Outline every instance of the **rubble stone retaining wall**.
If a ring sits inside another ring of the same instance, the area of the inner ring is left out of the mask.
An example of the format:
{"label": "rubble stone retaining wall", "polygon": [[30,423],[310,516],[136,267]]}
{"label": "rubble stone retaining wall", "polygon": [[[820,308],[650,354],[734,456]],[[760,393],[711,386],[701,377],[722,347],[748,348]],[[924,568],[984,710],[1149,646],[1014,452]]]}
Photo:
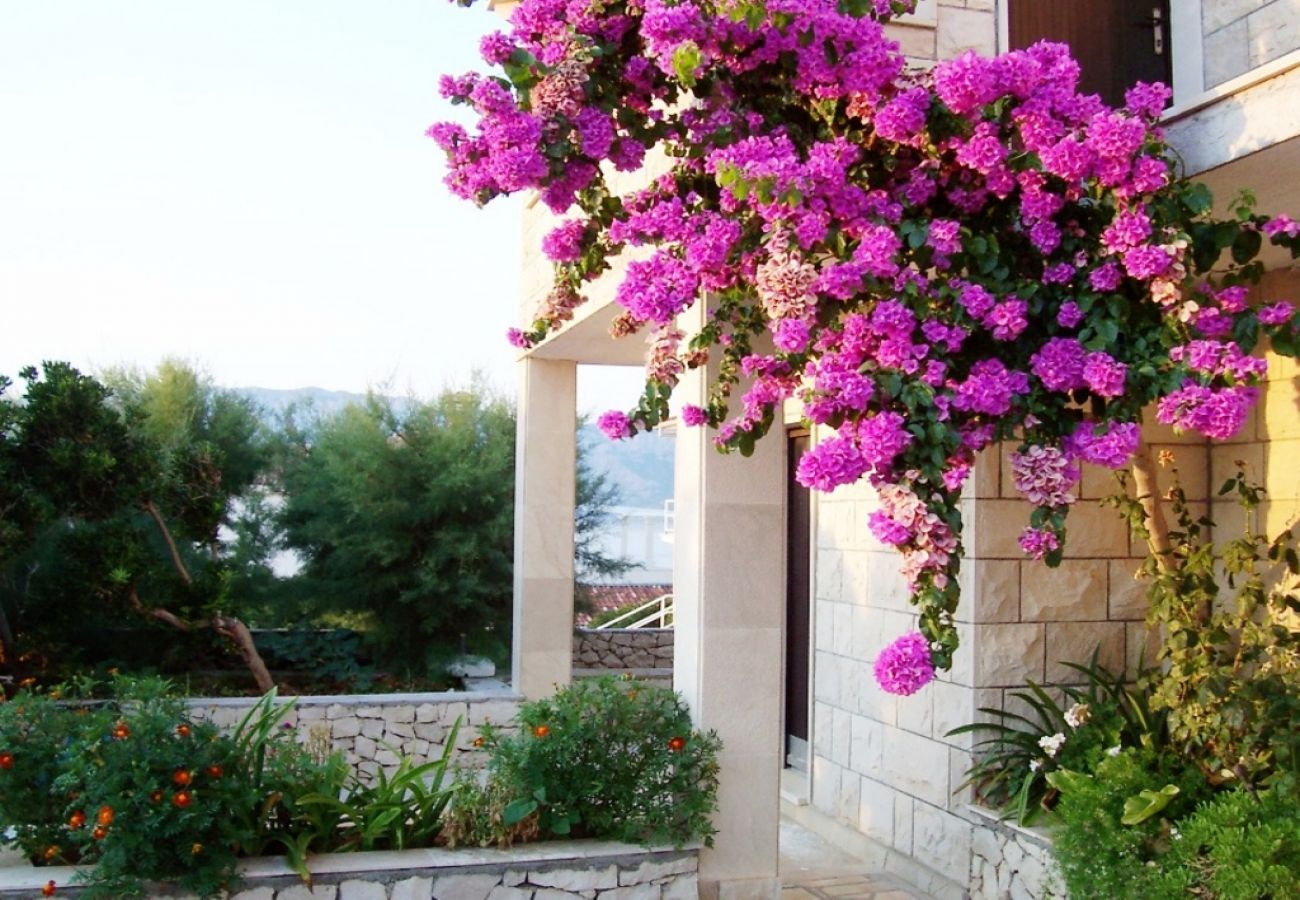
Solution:
{"label": "rubble stone retaining wall", "polygon": [[998,821],[995,815],[981,809],[971,809],[977,822],[973,832],[969,894],[970,900],[1000,900],[1007,897],[1017,900],[1047,900],[1065,896],[1063,884],[1051,852],[1050,839],[1040,832]]}
{"label": "rubble stone retaining wall", "polygon": [[[278,858],[249,859],[240,866],[241,885],[229,895],[232,900],[698,900],[696,849],[644,848],[611,842],[575,841],[523,845],[509,850],[441,849],[319,855],[310,859],[314,882],[309,888]],[[82,893],[72,880],[77,870],[71,866],[0,870],[0,899],[15,900],[37,896],[49,879],[56,883],[57,896],[76,897]],[[148,896],[173,900],[198,900],[192,895],[170,892],[163,885]]]}
{"label": "rubble stone retaining wall", "polygon": [[[295,730],[299,741],[327,751],[339,749],[362,774],[372,776],[381,769],[394,772],[402,755],[421,763],[441,756],[456,720],[461,722],[453,758],[457,766],[477,768],[486,763],[486,754],[473,746],[478,726],[486,722],[509,727],[517,715],[520,699],[509,691],[299,697],[284,718],[283,726]],[[189,701],[196,716],[233,730],[256,702],[256,698],[195,698]]]}
{"label": "rubble stone retaining wall", "polygon": [[573,664],[576,669],[620,671],[634,669],[673,669],[674,629],[615,629],[599,630],[580,628],[575,631],[573,643]]}

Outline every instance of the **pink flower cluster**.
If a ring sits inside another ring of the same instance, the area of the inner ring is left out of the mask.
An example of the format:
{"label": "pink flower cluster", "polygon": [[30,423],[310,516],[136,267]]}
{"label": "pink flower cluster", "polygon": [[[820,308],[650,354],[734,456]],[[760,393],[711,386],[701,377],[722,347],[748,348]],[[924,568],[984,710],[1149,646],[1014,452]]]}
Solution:
{"label": "pink flower cluster", "polygon": [[[722,448],[747,450],[797,397],[805,419],[830,432],[798,465],[799,482],[825,492],[867,478],[882,498],[869,526],[879,539],[899,549],[923,631],[907,652],[947,667],[953,648],[960,535],[953,507],[977,452],[998,439],[1024,442],[1012,461],[1015,484],[1040,510],[1020,544],[1031,557],[1056,557],[1081,461],[1119,468],[1139,446],[1139,410],[1155,402],[1159,420],[1216,437],[1233,434],[1244,420],[1263,366],[1238,339],[1262,331],[1283,346],[1300,340],[1294,308],[1278,302],[1255,311],[1239,287],[1197,286],[1210,205],[1179,182],[1156,121],[1170,97],[1164,85],[1137,85],[1117,110],[1078,90],[1079,68],[1062,44],[1042,43],[990,59],[971,53],[913,72],[883,25],[908,2],[876,0],[858,12],[837,0],[773,0],[739,9],[719,0],[521,0],[508,33],[483,40],[483,57],[504,74],[443,79],[443,93],[477,114],[475,128],[442,123],[428,132],[448,154],[448,187],[479,204],[505,192],[534,191],[564,219],[542,242],[556,279],[529,330],[513,332],[511,342],[528,349],[573,316],[591,284],[627,249],[641,248],[613,292],[623,311],[611,329],[618,336],[648,333],[647,393],[632,413],[605,413],[598,424],[612,438],[626,437],[668,415],[668,394],[685,371],[708,362],[718,374],[706,403],[681,409],[686,425],[714,425]],[[1300,244],[1300,227],[1288,218],[1256,216],[1226,226],[1292,249]],[[669,163],[653,181],[620,196],[605,173],[637,169],[653,148]],[[712,302],[702,330],[686,335],[675,324],[704,295]]]}
{"label": "pink flower cluster", "polygon": [[873,674],[884,691],[893,694],[907,696],[914,694],[934,679],[935,671],[929,645],[923,634],[913,631],[900,637],[880,652],[873,665]]}

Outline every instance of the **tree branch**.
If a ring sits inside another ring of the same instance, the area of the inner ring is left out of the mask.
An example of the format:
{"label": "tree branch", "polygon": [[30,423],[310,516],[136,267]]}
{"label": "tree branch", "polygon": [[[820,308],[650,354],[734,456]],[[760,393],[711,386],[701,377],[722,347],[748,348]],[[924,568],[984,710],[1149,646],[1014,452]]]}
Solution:
{"label": "tree branch", "polygon": [[143,508],[150,514],[161,533],[167,545],[174,566],[186,585],[193,585],[193,578],[185,565],[175,541],[158,508],[151,499],[146,499],[143,504]]}
{"label": "tree branch", "polygon": [[211,622],[218,633],[231,640],[240,651],[261,692],[265,694],[274,688],[275,684],[255,645],[250,631],[244,623],[236,617],[216,614]]}

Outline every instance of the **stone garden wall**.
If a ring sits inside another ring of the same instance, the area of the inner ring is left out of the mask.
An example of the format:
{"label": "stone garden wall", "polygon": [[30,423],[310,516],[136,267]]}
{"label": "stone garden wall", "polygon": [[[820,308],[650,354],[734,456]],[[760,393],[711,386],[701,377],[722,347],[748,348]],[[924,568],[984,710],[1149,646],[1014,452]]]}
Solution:
{"label": "stone garden wall", "polygon": [[573,664],[575,669],[620,671],[629,670],[662,669],[671,670],[673,665],[674,630],[670,629],[612,629],[600,630],[580,628],[575,631],[573,642]]}
{"label": "stone garden wall", "polygon": [[[644,848],[612,842],[576,841],[529,844],[507,850],[441,849],[319,855],[312,858],[313,887],[308,887],[277,858],[249,859],[240,865],[241,884],[230,900],[697,900],[697,854],[694,849]],[[55,881],[57,897],[76,897],[83,892],[74,885],[75,867],[0,869],[0,899],[23,900],[38,895],[48,880]],[[149,896],[174,900],[195,900],[192,895],[171,893],[161,886]]]}
{"label": "stone garden wall", "polygon": [[[462,721],[453,758],[458,767],[479,767],[486,762],[485,754],[474,746],[478,726],[487,722],[509,727],[518,712],[519,698],[507,690],[473,692],[301,697],[284,717],[283,727],[294,729],[300,742],[323,751],[340,750],[364,775],[373,775],[381,769],[394,772],[402,755],[421,763],[441,756],[456,720]],[[232,730],[257,701],[253,698],[196,698],[189,701],[195,715]]]}
{"label": "stone garden wall", "polygon": [[977,823],[973,833],[969,893],[971,900],[1046,900],[1065,896],[1063,884],[1051,853],[1051,841],[1042,833],[998,820],[995,814],[971,808]]}

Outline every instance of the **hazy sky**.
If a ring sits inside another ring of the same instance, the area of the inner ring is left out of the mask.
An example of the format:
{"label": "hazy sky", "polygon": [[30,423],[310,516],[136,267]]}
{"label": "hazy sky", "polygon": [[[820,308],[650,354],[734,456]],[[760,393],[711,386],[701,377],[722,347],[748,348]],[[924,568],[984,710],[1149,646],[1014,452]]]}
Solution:
{"label": "hazy sky", "polygon": [[89,369],[122,363],[148,367],[167,354],[202,363],[221,384],[359,390],[388,381],[395,392],[428,392],[479,367],[504,389],[513,390],[513,354],[502,335],[513,322],[518,288],[518,205],[510,200],[479,210],[445,192],[441,151],[422,132],[433,121],[457,114],[435,92],[439,74],[476,68],[478,38],[503,24],[483,6],[466,10],[442,0],[0,0],[0,372],[13,376],[23,364],[62,358]]}

